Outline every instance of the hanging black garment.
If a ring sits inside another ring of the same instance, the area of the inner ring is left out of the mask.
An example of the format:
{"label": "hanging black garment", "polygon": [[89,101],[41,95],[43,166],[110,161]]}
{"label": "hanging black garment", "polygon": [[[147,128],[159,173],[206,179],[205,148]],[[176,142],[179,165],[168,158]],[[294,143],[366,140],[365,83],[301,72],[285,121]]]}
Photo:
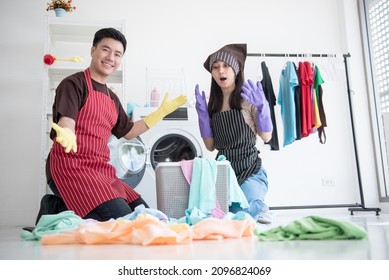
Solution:
{"label": "hanging black garment", "polygon": [[320,85],[318,86],[319,94],[319,113],[321,122],[321,126],[317,129],[320,143],[325,144],[326,140],[325,127],[327,127],[326,117],[322,100],[323,92],[322,86]]}
{"label": "hanging black garment", "polygon": [[279,150],[279,144],[277,128],[275,114],[276,97],[273,88],[271,77],[265,62],[264,61],[261,63],[262,75],[263,78],[261,82],[264,93],[267,100],[269,104],[271,114],[271,118],[273,126],[272,137],[270,141],[265,143],[270,145],[272,151],[273,150]]}
{"label": "hanging black garment", "polygon": [[261,160],[258,149],[256,147],[256,136],[252,129],[246,123],[240,110],[236,109],[232,109],[230,110],[213,114],[211,121],[213,130],[215,147],[218,151],[217,157],[224,155],[228,161],[230,161],[232,167],[235,172],[239,185],[240,185],[252,174],[260,170],[261,164]]}
{"label": "hanging black garment", "polygon": [[[295,107],[296,125],[296,140],[301,140],[302,136],[301,135],[301,106],[300,97],[301,93],[300,84],[300,77],[297,78],[299,78],[299,85],[296,86],[294,87],[295,91],[294,95]],[[298,73],[298,68],[294,62],[293,63],[296,73]]]}

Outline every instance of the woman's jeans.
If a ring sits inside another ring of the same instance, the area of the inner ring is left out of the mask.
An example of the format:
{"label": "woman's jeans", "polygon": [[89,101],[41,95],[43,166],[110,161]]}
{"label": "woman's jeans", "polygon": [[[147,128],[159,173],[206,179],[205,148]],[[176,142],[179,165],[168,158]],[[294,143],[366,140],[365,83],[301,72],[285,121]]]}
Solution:
{"label": "woman's jeans", "polygon": [[268,188],[268,183],[267,172],[262,166],[259,171],[253,174],[244,181],[240,186],[249,204],[249,208],[242,209],[238,203],[232,203],[229,210],[230,212],[235,213],[239,211],[243,211],[250,214],[255,220],[260,216],[263,211],[269,210],[269,208],[264,202],[265,195],[267,194]]}

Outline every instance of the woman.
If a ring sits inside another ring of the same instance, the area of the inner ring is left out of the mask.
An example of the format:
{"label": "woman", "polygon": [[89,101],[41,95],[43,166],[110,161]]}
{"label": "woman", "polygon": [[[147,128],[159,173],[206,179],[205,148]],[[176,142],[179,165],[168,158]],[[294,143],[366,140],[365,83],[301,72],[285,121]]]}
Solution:
{"label": "woman", "polygon": [[232,203],[229,210],[234,213],[242,210],[249,213],[259,223],[271,223],[271,217],[267,211],[269,207],[263,202],[268,189],[267,173],[263,167],[256,144],[257,134],[264,142],[268,142],[271,138],[273,128],[271,119],[269,106],[259,81],[255,85],[252,81],[244,82],[244,66],[247,53],[247,44],[231,44],[223,47],[208,57],[204,64],[205,68],[211,73],[212,77],[209,101],[207,106],[205,91],[200,94],[199,85],[195,87],[196,105],[201,135],[207,149],[211,151],[218,150],[217,156],[224,155],[231,165],[237,177],[238,182],[249,203],[249,207],[245,209],[241,208],[238,203]]}

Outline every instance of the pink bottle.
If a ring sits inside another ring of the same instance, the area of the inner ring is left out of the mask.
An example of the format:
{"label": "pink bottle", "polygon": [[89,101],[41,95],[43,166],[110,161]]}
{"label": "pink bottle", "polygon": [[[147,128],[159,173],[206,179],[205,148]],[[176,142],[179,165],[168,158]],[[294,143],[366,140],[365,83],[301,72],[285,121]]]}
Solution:
{"label": "pink bottle", "polygon": [[159,105],[159,92],[155,89],[157,88],[154,88],[151,93],[150,100],[150,107],[158,107]]}

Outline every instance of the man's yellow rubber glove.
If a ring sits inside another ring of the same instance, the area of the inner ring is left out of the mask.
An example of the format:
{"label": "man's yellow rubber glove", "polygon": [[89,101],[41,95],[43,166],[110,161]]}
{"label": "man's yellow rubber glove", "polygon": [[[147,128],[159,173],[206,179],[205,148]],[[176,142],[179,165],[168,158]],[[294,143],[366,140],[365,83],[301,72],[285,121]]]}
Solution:
{"label": "man's yellow rubber glove", "polygon": [[166,94],[162,102],[162,103],[158,109],[144,118],[144,122],[145,122],[148,128],[150,128],[157,124],[160,121],[167,115],[173,112],[179,107],[183,105],[187,102],[187,97],[183,95],[181,95],[169,101],[168,100],[169,93],[166,93]]}
{"label": "man's yellow rubber glove", "polygon": [[65,148],[65,153],[69,153],[71,149],[75,154],[77,151],[77,149],[76,136],[71,129],[67,128],[63,128],[54,123],[52,123],[52,128],[56,131],[57,137],[56,135],[56,140],[61,146]]}

